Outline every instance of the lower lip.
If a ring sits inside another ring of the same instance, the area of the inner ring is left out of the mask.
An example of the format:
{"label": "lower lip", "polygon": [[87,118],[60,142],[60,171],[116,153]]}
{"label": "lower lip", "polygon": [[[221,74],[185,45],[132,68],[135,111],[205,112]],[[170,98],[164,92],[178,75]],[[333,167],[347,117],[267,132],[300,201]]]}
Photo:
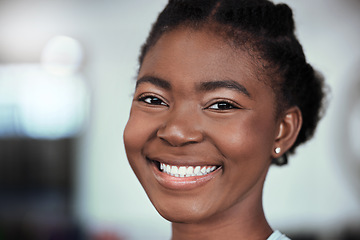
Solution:
{"label": "lower lip", "polygon": [[205,175],[200,176],[184,177],[175,177],[161,171],[158,168],[155,164],[152,164],[154,175],[159,184],[165,188],[175,190],[189,190],[197,188],[202,186],[209,182],[217,176],[221,169],[221,167],[218,168],[212,172]]}

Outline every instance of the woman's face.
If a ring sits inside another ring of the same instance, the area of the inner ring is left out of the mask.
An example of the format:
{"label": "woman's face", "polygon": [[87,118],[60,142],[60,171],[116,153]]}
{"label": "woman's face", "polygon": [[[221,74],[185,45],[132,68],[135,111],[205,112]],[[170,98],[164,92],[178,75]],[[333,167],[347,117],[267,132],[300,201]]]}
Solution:
{"label": "woman's face", "polygon": [[277,131],[277,124],[274,115],[274,97],[272,89],[257,78],[258,71],[246,53],[240,50],[235,50],[222,40],[211,33],[186,29],[179,29],[163,35],[147,54],[140,69],[130,116],[124,132],[125,147],[130,164],[153,204],[161,215],[172,222],[197,222],[236,213],[255,205],[261,207],[261,192],[270,162]]}

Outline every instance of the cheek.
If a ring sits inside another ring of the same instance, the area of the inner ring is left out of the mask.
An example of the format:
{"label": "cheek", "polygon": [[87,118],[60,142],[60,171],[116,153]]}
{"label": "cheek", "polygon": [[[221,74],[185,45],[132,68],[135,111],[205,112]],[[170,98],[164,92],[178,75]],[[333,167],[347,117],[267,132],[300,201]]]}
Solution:
{"label": "cheek", "polygon": [[152,139],[156,137],[157,129],[159,128],[159,124],[161,119],[155,118],[147,113],[137,109],[136,107],[132,107],[129,119],[125,127],[123,135],[124,144],[128,160],[131,166],[135,172],[144,165],[142,161],[144,160],[143,151],[146,146]]}
{"label": "cheek", "polygon": [[125,127],[123,135],[124,142],[126,153],[127,153],[130,164],[132,164],[133,158],[141,154],[141,150],[143,147],[146,141],[149,137],[150,134],[151,136],[151,130],[149,127],[150,125],[146,118],[137,112],[132,110],[128,121]]}
{"label": "cheek", "polygon": [[143,138],[141,137],[139,129],[141,129],[140,125],[139,127],[136,118],[134,118],[130,117],[126,125],[124,130],[123,137],[126,153],[129,155],[137,151],[139,144],[139,142],[141,142]]}
{"label": "cheek", "polygon": [[270,159],[270,150],[273,144],[275,124],[273,119],[268,119],[263,116],[256,116],[256,114],[249,114],[248,116],[231,120],[231,122],[224,123],[223,127],[217,127],[211,134],[220,136],[212,139],[217,139],[217,145],[222,152],[228,159],[237,160],[239,159],[239,165],[248,162],[245,160],[255,160],[254,158],[260,161],[266,161]]}
{"label": "cheek", "polygon": [[139,180],[142,185],[149,178],[148,174],[144,174],[144,170],[147,166],[146,161],[142,153],[142,151],[150,135],[150,130],[148,122],[144,116],[139,116],[142,115],[134,111],[130,115],[129,119],[125,127],[123,135],[124,144],[128,161],[135,174]]}

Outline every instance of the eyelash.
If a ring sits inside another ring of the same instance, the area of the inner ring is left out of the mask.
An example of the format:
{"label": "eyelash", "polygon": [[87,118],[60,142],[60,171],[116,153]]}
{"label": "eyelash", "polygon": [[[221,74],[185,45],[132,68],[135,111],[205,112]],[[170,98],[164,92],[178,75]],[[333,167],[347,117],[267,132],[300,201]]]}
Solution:
{"label": "eyelash", "polygon": [[[234,109],[241,109],[241,107],[237,106],[233,102],[225,100],[219,100],[204,108],[204,109],[208,109],[216,111],[224,111]],[[153,95],[149,95],[143,94],[139,96],[137,100],[141,102],[144,102],[145,104],[157,106],[169,106],[168,104],[159,97]],[[225,105],[226,107],[222,109],[221,105],[224,107]],[[154,100],[157,102],[150,102]],[[218,106],[216,107],[213,106]]]}
{"label": "eyelash", "polygon": [[[210,106],[205,108],[206,109],[208,109],[217,111],[228,110],[235,109],[239,109],[241,108],[237,106],[233,103],[229,101],[223,100],[221,100],[211,104]],[[226,108],[225,109],[220,107],[220,105],[226,106]],[[213,106],[217,105],[217,108],[216,108]]]}
{"label": "eyelash", "polygon": [[[156,96],[150,95],[145,95],[143,94],[138,97],[138,101],[143,102],[146,104],[151,105],[155,105],[168,106],[168,104],[162,100],[162,99]],[[150,101],[155,100],[156,102],[157,103],[153,103]],[[146,100],[149,99],[148,101]]]}

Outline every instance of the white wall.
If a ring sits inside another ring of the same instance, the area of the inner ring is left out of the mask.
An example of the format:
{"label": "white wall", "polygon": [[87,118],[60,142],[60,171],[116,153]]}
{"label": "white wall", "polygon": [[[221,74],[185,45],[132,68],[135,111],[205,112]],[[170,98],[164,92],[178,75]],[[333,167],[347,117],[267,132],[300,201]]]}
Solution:
{"label": "white wall", "polygon": [[[122,140],[122,132],[127,120],[136,73],[139,49],[158,13],[166,3],[166,0],[118,1],[114,0],[94,1],[80,1],[60,0],[48,1],[32,0],[4,1],[0,2],[0,61],[35,61],[42,45],[52,36],[60,34],[71,36],[83,43],[86,53],[86,63],[83,71],[92,90],[92,111],[89,126],[80,139],[78,146],[78,180],[75,210],[80,219],[92,230],[107,229],[125,232],[134,239],[140,239],[146,235],[153,239],[169,238],[170,225],[155,212],[127,163]],[[349,154],[350,150],[359,149],[353,141],[347,144],[346,136],[359,136],[353,132],[360,132],[359,124],[353,124],[349,130],[348,117],[351,105],[354,101],[350,97],[359,99],[360,91],[354,90],[355,79],[359,82],[360,44],[360,7],[358,1],[323,0],[307,1],[292,1],[285,1],[293,8],[297,26],[297,32],[309,61],[316,68],[322,72],[332,89],[330,107],[313,140],[304,146],[299,148],[296,156],[290,158],[290,164],[282,168],[273,167],[270,171],[265,188],[265,207],[268,218],[274,227],[285,231],[296,231],[309,229],[323,234],[334,233],[351,223],[360,222],[360,184],[353,167],[346,167],[351,163],[359,168],[359,154]]]}

